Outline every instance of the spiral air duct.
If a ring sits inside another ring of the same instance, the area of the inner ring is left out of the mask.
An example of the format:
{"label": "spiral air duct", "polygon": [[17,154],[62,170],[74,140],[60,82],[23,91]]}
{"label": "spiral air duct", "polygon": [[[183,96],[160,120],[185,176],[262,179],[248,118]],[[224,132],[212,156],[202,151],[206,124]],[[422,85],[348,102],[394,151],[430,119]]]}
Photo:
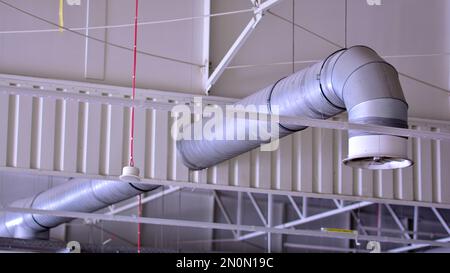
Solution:
{"label": "spiral air duct", "polygon": [[[321,62],[293,74],[234,104],[245,107],[251,105],[263,106],[262,112],[271,113],[271,109],[278,106],[280,116],[302,117],[318,119],[327,119],[344,111],[348,112],[349,122],[404,128],[408,127],[407,116],[408,106],[405,100],[396,69],[384,60],[373,50],[364,46],[355,46],[348,49],[337,51]],[[177,149],[186,166],[194,170],[198,170],[213,166],[219,163],[251,150],[269,141],[260,137],[253,140],[247,137],[255,134],[251,129],[267,126],[267,122],[245,120],[236,122],[244,126],[235,126],[236,121],[225,118],[220,130],[229,135],[245,135],[247,140],[187,139],[177,140]],[[378,169],[392,169],[410,166],[412,162],[407,159],[407,139],[403,137],[370,133],[362,131],[349,130],[349,154],[344,163],[355,168]],[[279,123],[279,138],[304,129],[307,127]],[[197,122],[205,123],[205,119]]]}

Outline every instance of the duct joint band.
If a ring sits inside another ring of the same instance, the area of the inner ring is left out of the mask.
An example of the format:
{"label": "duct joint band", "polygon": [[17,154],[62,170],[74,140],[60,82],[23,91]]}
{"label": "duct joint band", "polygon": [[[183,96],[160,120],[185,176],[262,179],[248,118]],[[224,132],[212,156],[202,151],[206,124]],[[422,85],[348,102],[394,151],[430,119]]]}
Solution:
{"label": "duct joint band", "polygon": [[146,192],[149,190],[144,190],[136,186],[132,183],[129,183],[130,186],[135,189],[142,192]]}
{"label": "duct joint band", "polygon": [[319,73],[318,78],[319,76],[318,82],[319,80],[319,85],[321,92],[323,96],[329,104],[337,109],[344,111],[347,109],[343,107],[341,107],[333,103],[325,94],[321,80],[322,76],[322,73],[326,63],[327,63],[329,59],[338,53],[342,51],[348,50],[346,49],[348,48],[343,48],[334,52],[328,56],[327,57],[322,63]]}
{"label": "duct joint band", "polygon": [[[31,214],[31,217],[34,222],[39,226],[46,230],[50,229],[50,227],[48,227],[39,223],[35,218],[34,214]],[[61,218],[63,218],[62,216]]]}
{"label": "duct joint band", "polygon": [[[35,214],[31,214],[31,217],[34,222],[39,226],[42,228],[47,230],[51,228],[50,227],[46,227],[46,226],[39,223],[36,219],[34,215]],[[30,204],[30,208],[33,209],[33,205],[35,201],[41,193],[42,193],[44,192],[40,192],[40,193],[35,195],[32,200]]]}
{"label": "duct joint band", "polygon": [[[284,77],[280,79],[274,84],[273,85],[268,95],[267,102],[267,107],[270,115],[272,115],[271,102],[273,92],[278,83],[287,78],[288,77]],[[293,130],[286,127],[280,123],[278,123],[279,127],[289,132],[296,132],[300,130]]]}

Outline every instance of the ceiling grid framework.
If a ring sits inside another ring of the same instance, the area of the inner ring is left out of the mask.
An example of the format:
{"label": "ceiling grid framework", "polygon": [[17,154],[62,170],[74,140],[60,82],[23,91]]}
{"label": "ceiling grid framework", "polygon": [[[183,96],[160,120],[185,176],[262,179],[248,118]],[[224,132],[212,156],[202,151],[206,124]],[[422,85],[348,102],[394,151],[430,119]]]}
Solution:
{"label": "ceiling grid framework", "polygon": [[[0,172],[10,175],[29,174],[40,177],[118,179],[129,158],[130,107],[136,107],[135,163],[141,171],[142,183],[162,185],[165,190],[142,197],[145,205],[160,199],[164,211],[164,196],[180,192],[183,188],[208,192],[209,199],[224,221],[200,221],[152,215],[141,217],[122,215],[138,204],[133,202],[110,208],[106,212],[82,213],[63,211],[42,211],[5,207],[0,210],[73,217],[98,221],[198,228],[227,231],[232,238],[216,236],[217,242],[251,243],[254,238],[265,236],[267,252],[306,249],[339,252],[367,252],[349,243],[342,246],[309,244],[285,238],[289,236],[342,239],[346,242],[377,240],[389,244],[388,252],[419,251],[430,246],[448,248],[450,240],[447,212],[450,207],[450,169],[445,167],[450,158],[449,40],[448,35],[450,4],[437,0],[385,0],[381,6],[370,6],[360,0],[267,0],[263,1],[217,0],[197,0],[143,1],[139,43],[142,47],[138,66],[136,102],[130,101],[131,29],[132,10],[120,0],[82,0],[81,5],[64,8],[64,31],[2,5],[0,11],[0,128],[5,128],[0,134]],[[274,152],[262,152],[256,149],[203,171],[192,171],[185,167],[177,153],[176,141],[170,136],[174,120],[169,111],[176,104],[193,106],[193,96],[203,96],[203,103],[221,106],[231,103],[297,70],[302,69],[338,49],[358,44],[370,45],[398,69],[410,110],[409,129],[404,129],[348,124],[345,114],[326,121],[281,117],[287,121],[312,127],[282,139],[280,149]],[[348,154],[347,130],[356,128],[408,136],[408,154],[415,164],[408,169],[381,171],[352,169],[340,163]],[[343,214],[357,224],[358,236],[328,233],[312,229],[290,229],[301,225],[330,218]],[[4,1],[57,24],[58,5],[48,0],[39,5],[23,1]],[[376,203],[382,204],[391,225],[380,229],[360,221],[359,210],[371,211]],[[244,203],[251,206],[259,222],[254,227],[242,219]],[[427,238],[423,212],[434,217],[433,222],[441,229]],[[333,207],[313,212],[308,204],[315,199],[334,202]],[[235,192],[236,207],[229,205],[224,197]],[[403,207],[414,209],[413,217],[405,216]],[[293,213],[294,217],[278,218],[280,211]],[[278,209],[279,203],[288,208]],[[213,236],[209,242],[214,249]]]}

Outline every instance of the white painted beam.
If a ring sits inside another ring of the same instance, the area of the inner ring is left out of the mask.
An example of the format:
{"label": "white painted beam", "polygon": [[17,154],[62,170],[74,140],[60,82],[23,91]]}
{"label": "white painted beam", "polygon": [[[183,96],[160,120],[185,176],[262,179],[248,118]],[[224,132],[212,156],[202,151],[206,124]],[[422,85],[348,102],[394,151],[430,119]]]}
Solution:
{"label": "white painted beam", "polygon": [[[333,238],[354,240],[356,238],[354,234],[325,232],[313,230],[299,230],[287,228],[272,228],[261,226],[239,225],[228,224],[186,220],[172,219],[141,217],[117,215],[109,215],[98,213],[87,213],[64,211],[55,211],[24,208],[8,207],[0,208],[0,212],[28,213],[31,214],[48,215],[60,217],[66,217],[76,219],[92,219],[105,221],[131,223],[137,223],[158,225],[184,227],[190,227],[206,229],[225,230],[238,230],[250,232],[269,233],[302,236],[325,238]],[[358,235],[358,240],[385,242],[403,244],[427,244],[431,246],[442,247],[450,247],[450,244],[447,243],[450,239],[446,241],[409,240],[400,238],[390,237],[362,235]]]}
{"label": "white painted beam", "polygon": [[[217,191],[213,191],[214,200],[215,200],[221,212],[225,219],[228,224],[232,224],[231,218],[230,217],[226,210],[224,205],[221,199],[216,192]],[[235,238],[239,237],[238,236],[237,230],[232,230],[232,232]]]}
{"label": "white painted beam", "polygon": [[206,16],[211,13],[211,0],[203,0],[203,15],[206,17],[203,19],[202,30],[202,59],[204,66],[200,69],[202,69],[202,80],[204,92],[207,93],[208,85],[209,70],[210,56],[210,20],[211,22],[210,16]]}
{"label": "white painted beam", "polygon": [[260,219],[264,226],[267,226],[267,222],[264,215],[261,210],[255,199],[251,193],[249,192],[247,192],[247,194]]}
{"label": "white painted beam", "polygon": [[259,1],[252,1],[255,6],[254,13],[252,18],[237,38],[215,69],[207,81],[206,88],[206,94],[208,94],[211,87],[215,84],[222,74],[239,50],[250,36],[254,30],[261,20],[264,12],[269,9],[273,7],[284,0],[268,0],[260,4]]}
{"label": "white painted beam", "polygon": [[[410,251],[432,246],[431,244],[414,244],[410,246],[401,247],[389,250],[386,252],[393,253],[398,253]],[[433,242],[443,243],[450,242],[450,237],[448,237],[446,238],[440,239]]]}
{"label": "white painted beam", "polygon": [[303,214],[299,208],[297,204],[293,198],[292,196],[287,196],[287,197],[289,200],[293,208],[301,220],[302,219],[304,218]]}
{"label": "white painted beam", "polygon": [[288,248],[299,249],[317,250],[334,252],[355,253],[367,253],[370,251],[361,249],[344,248],[338,247],[322,246],[316,245],[302,244],[288,243],[284,243],[284,247]]}
{"label": "white painted beam", "polygon": [[400,229],[403,233],[404,237],[407,239],[411,239],[411,236],[408,234],[406,229],[401,221],[398,217],[394,210],[392,208],[389,204],[385,204],[385,206],[388,210],[395,222]]}
{"label": "white painted beam", "polygon": [[[318,128],[322,128],[340,130],[358,130],[373,133],[379,133],[406,137],[431,139],[440,140],[450,140],[450,135],[449,133],[407,129],[358,123],[354,123],[342,121],[313,119],[300,117],[295,117],[279,116],[280,123]],[[144,100],[138,100],[133,103],[130,99],[126,99],[106,96],[102,96],[76,93],[68,93],[58,94],[57,92],[46,90],[38,90],[26,88],[8,87],[1,87],[0,93],[20,94],[26,96],[36,96],[50,98],[59,97],[57,98],[76,100],[83,102],[94,102],[129,107],[133,105],[137,108],[141,108],[161,110],[171,110],[175,104],[166,102],[159,102]],[[185,98],[184,102],[189,99]],[[248,117],[252,118],[253,114]]]}
{"label": "white painted beam", "polygon": [[262,18],[261,13],[251,19],[247,25],[227,52],[208,79],[206,85],[206,93],[208,94],[211,87],[215,84],[226,68],[231,61],[248,38]]}
{"label": "white painted beam", "polygon": [[284,0],[267,0],[262,3],[256,8],[255,13],[262,12],[263,12],[281,3]]}
{"label": "white painted beam", "polygon": [[419,207],[415,206],[414,208],[413,219],[413,237],[414,239],[418,239],[419,225]]}
{"label": "white painted beam", "polygon": [[[321,194],[317,193],[293,191],[248,187],[237,187],[233,185],[224,185],[214,184],[210,182],[204,183],[193,183],[192,181],[172,180],[153,178],[142,178],[141,181],[135,184],[151,184],[165,186],[179,186],[184,188],[212,190],[220,190],[234,192],[246,192],[264,194],[272,193],[273,194],[278,195],[324,199],[334,199],[338,198],[350,202],[358,202],[363,200],[374,203],[410,206],[416,206],[429,208],[433,207],[445,209],[450,209],[450,204],[415,201],[407,200],[387,199],[372,197],[364,197],[364,198],[356,196],[332,194]],[[104,175],[82,174],[74,172],[69,172],[49,170],[38,170],[21,168],[7,167],[0,167],[0,172],[16,173],[32,175],[48,176],[68,178],[102,179],[119,181],[119,177],[115,175]]]}
{"label": "white painted beam", "polygon": [[449,235],[450,233],[450,228],[449,226],[443,217],[440,213],[436,208],[431,208],[433,212],[441,224],[442,226]]}
{"label": "white painted beam", "polygon": [[[349,205],[345,207],[332,210],[309,216],[302,219],[296,220],[275,226],[275,228],[284,229],[293,227],[307,223],[319,220],[325,218],[333,216],[356,209],[368,206],[374,204],[370,202],[360,202],[355,204]],[[265,234],[261,232],[253,232],[240,237],[239,236],[239,240],[247,240]]]}

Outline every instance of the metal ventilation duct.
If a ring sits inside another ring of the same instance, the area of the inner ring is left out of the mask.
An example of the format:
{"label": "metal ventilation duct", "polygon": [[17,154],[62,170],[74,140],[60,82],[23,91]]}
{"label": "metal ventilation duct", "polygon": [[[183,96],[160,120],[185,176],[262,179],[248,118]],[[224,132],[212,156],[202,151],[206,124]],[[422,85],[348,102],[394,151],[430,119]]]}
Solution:
{"label": "metal ventilation duct", "polygon": [[[347,110],[350,122],[404,128],[408,128],[407,117],[408,106],[403,94],[396,69],[384,60],[373,50],[364,46],[356,46],[348,49],[337,51],[321,62],[293,74],[236,103],[244,107],[251,105],[263,106],[262,112],[271,113],[271,109],[278,105],[280,116],[304,117],[316,119],[327,119]],[[256,126],[249,120],[237,121],[241,126],[236,126],[236,121],[225,117],[221,129],[231,135],[245,135],[247,140],[219,140],[215,139],[205,140],[177,140],[177,146],[178,152],[183,160],[185,165],[194,170],[207,168],[251,150],[267,142],[258,136],[257,140],[249,140],[253,129],[266,126],[268,122],[256,121]],[[412,162],[407,159],[407,139],[403,137],[376,134],[360,131],[350,130],[349,135],[349,154],[344,163],[355,168],[378,169],[392,169],[410,166]],[[304,129],[306,127],[279,123],[279,138]],[[204,119],[199,122],[204,124],[208,120]]]}
{"label": "metal ventilation duct", "polygon": [[[13,202],[10,207],[18,207],[45,210],[70,211],[79,212],[93,212],[119,202],[130,198],[144,192],[151,191],[159,186],[127,183],[118,181],[74,179],[72,180],[31,197]],[[59,217],[46,215],[38,215],[23,213],[5,213],[0,218],[0,237],[11,237],[23,239],[39,238],[43,234],[50,229],[70,220],[70,218]]]}

